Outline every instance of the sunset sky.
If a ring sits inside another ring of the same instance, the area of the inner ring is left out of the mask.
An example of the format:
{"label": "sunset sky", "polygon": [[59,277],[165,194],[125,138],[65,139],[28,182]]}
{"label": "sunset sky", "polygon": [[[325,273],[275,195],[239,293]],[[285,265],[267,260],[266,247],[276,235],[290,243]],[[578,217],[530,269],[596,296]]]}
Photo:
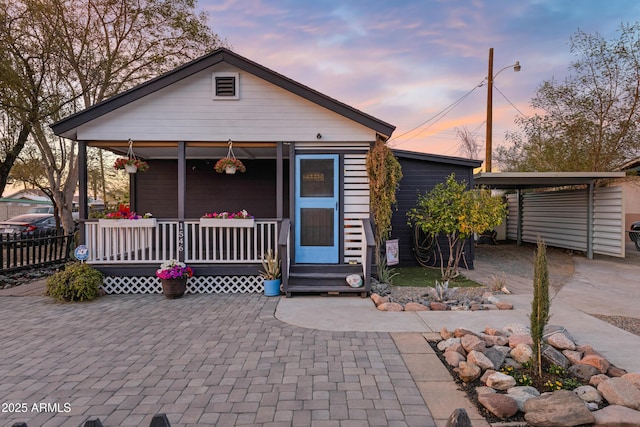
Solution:
{"label": "sunset sky", "polygon": [[[542,82],[554,78],[563,79],[574,56],[569,52],[570,37],[579,29],[588,33],[599,33],[608,39],[616,37],[620,24],[640,21],[640,3],[636,0],[439,0],[392,1],[374,0],[199,0],[199,8],[208,12],[211,28],[228,42],[234,51],[275,71],[396,126],[391,145],[403,149],[455,156],[462,155],[455,129],[462,126],[475,133],[480,144],[484,147],[487,86],[478,87],[487,77],[489,48],[494,47],[494,74],[519,60],[522,68],[518,74],[507,68],[496,77],[493,98],[493,146],[503,143],[505,131],[518,129],[513,120],[521,113],[531,115],[529,102]],[[437,121],[437,115],[459,101],[456,106]]]}

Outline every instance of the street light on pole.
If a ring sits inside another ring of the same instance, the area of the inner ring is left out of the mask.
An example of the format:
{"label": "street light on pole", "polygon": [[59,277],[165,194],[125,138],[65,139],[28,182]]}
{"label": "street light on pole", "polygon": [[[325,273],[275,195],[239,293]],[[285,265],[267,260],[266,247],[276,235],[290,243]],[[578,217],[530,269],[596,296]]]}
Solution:
{"label": "street light on pole", "polygon": [[501,68],[494,76],[493,71],[493,48],[490,48],[489,53],[488,67],[487,84],[487,107],[486,130],[486,142],[485,165],[485,172],[491,172],[492,166],[491,162],[492,156],[492,103],[493,81],[498,74],[504,70],[513,67],[514,72],[518,72],[522,69],[518,60],[514,64]]}

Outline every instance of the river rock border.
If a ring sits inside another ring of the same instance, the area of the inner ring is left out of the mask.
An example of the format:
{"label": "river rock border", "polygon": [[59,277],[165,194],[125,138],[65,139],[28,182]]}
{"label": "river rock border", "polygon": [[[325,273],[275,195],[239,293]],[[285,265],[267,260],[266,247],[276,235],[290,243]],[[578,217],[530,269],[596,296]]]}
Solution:
{"label": "river rock border", "polygon": [[568,331],[560,326],[546,325],[544,337],[543,364],[560,366],[584,385],[571,390],[561,390],[543,393],[530,386],[517,386],[515,378],[499,371],[501,367],[508,366],[519,368],[531,359],[533,352],[531,348],[532,340],[529,328],[522,324],[510,324],[499,330],[487,327],[480,334],[461,328],[449,331],[444,327],[440,332],[440,339],[435,342],[445,361],[462,382],[470,383],[479,379],[483,385],[475,389],[479,403],[497,418],[506,419],[522,412],[527,423],[537,426],[572,426],[586,424],[602,426],[640,425],[640,373],[629,373],[622,369],[614,366],[602,355],[588,345],[578,345]]}

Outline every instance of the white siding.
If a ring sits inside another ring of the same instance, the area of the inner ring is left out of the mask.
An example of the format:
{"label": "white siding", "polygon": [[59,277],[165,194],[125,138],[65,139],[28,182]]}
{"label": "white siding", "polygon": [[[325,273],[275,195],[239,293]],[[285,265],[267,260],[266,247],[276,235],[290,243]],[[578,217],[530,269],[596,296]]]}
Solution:
{"label": "white siding", "polygon": [[625,230],[624,221],[625,215],[623,202],[624,198],[623,189],[622,185],[621,186],[605,187],[596,188],[594,194],[594,211],[593,224],[594,232],[593,237],[594,253],[620,257],[625,257]]}
{"label": "white siding", "polygon": [[[317,141],[316,135],[321,133],[321,141],[375,141],[375,131],[348,119],[257,77],[225,64],[221,64],[180,81],[96,119],[78,128],[78,140],[126,140],[130,138],[136,141],[226,141],[230,139],[237,141]],[[212,100],[212,75],[213,71],[239,72],[239,100]]]}
{"label": "white siding", "polygon": [[[588,189],[564,191],[554,191],[538,193],[526,193],[522,195],[522,241],[535,243],[539,235],[548,245],[587,252],[588,226]],[[624,257],[624,210],[623,203],[624,197],[622,187],[598,187],[594,189],[593,204],[593,252],[597,254]],[[517,237],[517,196],[513,194],[508,196],[508,209],[507,238],[515,240]]]}
{"label": "white siding", "polygon": [[344,157],[344,228],[344,263],[351,261],[362,262],[362,253],[363,231],[360,220],[364,218],[369,218],[369,186],[366,168],[366,154],[345,154]]}

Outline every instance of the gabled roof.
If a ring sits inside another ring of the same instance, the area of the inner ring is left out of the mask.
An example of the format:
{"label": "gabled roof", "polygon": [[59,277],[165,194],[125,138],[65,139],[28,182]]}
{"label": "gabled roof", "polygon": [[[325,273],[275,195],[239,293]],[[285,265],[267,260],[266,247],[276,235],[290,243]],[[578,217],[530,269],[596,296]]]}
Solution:
{"label": "gabled roof", "polygon": [[481,160],[470,159],[466,158],[457,157],[440,155],[402,150],[391,148],[394,155],[399,158],[403,158],[440,163],[451,164],[461,166],[465,166],[474,168],[478,167],[482,164]]}
{"label": "gabled roof", "polygon": [[388,138],[396,127],[286,77],[229,50],[224,48],[220,48],[158,77],[143,83],[133,88],[59,121],[51,125],[53,132],[57,135],[72,139],[76,139],[76,128],[90,121],[199,72],[219,63],[224,62],[263,79],[286,90],[367,127]]}

